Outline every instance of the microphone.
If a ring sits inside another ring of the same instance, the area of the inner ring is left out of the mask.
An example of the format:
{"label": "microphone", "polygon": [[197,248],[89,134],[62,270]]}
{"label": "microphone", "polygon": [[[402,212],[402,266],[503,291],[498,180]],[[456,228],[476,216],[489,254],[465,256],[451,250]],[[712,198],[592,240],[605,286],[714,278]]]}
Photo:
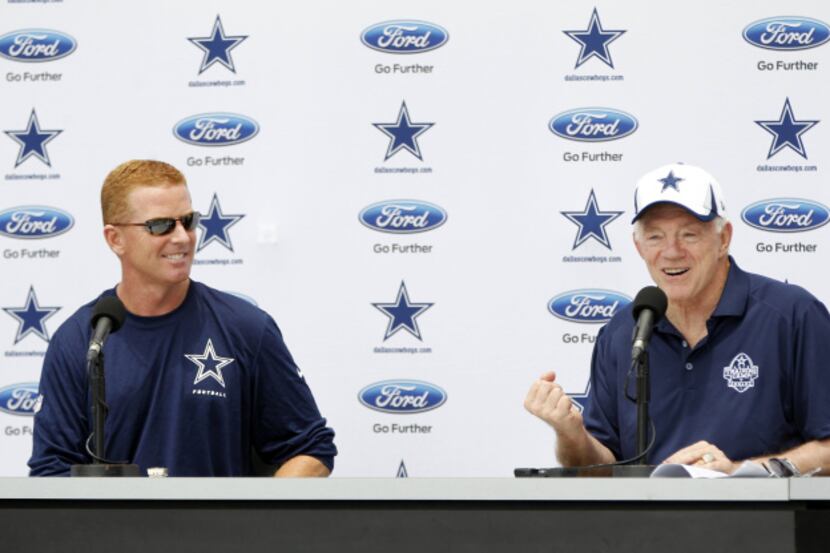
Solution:
{"label": "microphone", "polygon": [[93,310],[91,321],[91,325],[94,330],[92,338],[90,341],[87,356],[87,362],[92,361],[98,357],[109,334],[118,330],[122,325],[126,317],[126,310],[122,302],[118,297],[114,296],[104,296],[97,302]]}
{"label": "microphone", "polygon": [[656,286],[648,286],[639,291],[634,301],[633,314],[636,324],[632,347],[632,359],[637,360],[646,350],[655,324],[664,316],[668,303],[667,295]]}

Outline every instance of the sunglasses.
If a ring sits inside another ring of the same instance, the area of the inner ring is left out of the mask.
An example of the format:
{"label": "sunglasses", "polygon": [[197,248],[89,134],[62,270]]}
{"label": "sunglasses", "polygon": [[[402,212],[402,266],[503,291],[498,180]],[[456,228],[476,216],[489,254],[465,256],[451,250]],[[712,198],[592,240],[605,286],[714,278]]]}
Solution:
{"label": "sunglasses", "polygon": [[169,234],[175,229],[177,221],[181,221],[183,228],[187,231],[194,230],[200,221],[200,213],[195,211],[176,218],[168,217],[151,219],[141,223],[110,223],[116,226],[144,226],[150,234],[154,236],[161,236]]}

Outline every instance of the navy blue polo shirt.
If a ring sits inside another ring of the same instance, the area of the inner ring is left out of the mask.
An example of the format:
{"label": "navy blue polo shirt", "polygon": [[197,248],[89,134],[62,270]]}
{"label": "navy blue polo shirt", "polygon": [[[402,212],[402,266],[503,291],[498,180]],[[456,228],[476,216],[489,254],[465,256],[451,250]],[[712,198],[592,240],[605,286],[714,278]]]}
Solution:
{"label": "navy blue polo shirt", "polygon": [[[649,346],[651,378],[650,414],[656,429],[656,441],[647,462],[658,463],[680,449],[701,440],[715,444],[732,460],[742,460],[755,456],[778,453],[810,440],[830,438],[830,316],[825,306],[805,289],[744,271],[730,258],[731,264],[723,294],[707,325],[708,334],[692,349],[667,318],[657,324]],[[625,397],[623,386],[630,367],[633,320],[631,304],[618,312],[598,334],[591,365],[591,389],[584,414],[586,428],[619,459],[634,457],[636,446],[636,404]],[[633,374],[629,380],[629,395],[636,398],[636,382]]]}

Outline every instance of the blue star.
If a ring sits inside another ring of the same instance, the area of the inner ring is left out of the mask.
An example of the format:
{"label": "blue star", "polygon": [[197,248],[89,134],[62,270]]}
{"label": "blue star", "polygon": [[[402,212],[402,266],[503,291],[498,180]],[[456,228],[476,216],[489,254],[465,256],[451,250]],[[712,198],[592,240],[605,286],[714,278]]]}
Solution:
{"label": "blue star", "polygon": [[408,473],[407,469],[403,460],[401,460],[396,476],[396,478],[408,478]]}
{"label": "blue star", "polygon": [[38,302],[33,286],[31,286],[24,307],[16,308],[4,308],[2,309],[19,322],[19,326],[14,343],[16,344],[25,338],[28,334],[33,333],[47,342],[49,341],[49,335],[44,325],[45,321],[62,308],[58,307],[41,307]]}
{"label": "blue star", "polygon": [[579,413],[583,413],[585,406],[590,394],[591,384],[589,379],[589,381],[584,392],[578,393],[566,393],[571,398],[572,402],[579,412]]}
{"label": "blue star", "polygon": [[594,191],[592,189],[585,207],[585,210],[581,212],[568,212],[564,211],[559,212],[579,227],[572,250],[575,249],[588,239],[592,237],[609,249],[612,249],[605,228],[610,223],[621,215],[624,211],[600,211],[598,207]]}
{"label": "blue star", "polygon": [[390,142],[384,160],[385,161],[402,149],[405,149],[422,161],[423,160],[417,140],[418,137],[432,127],[436,123],[412,123],[405,102],[403,100],[396,123],[373,123],[373,125],[385,134],[390,137]]}
{"label": "blue star", "polygon": [[[198,367],[198,371],[193,383],[195,385],[208,378],[212,378],[224,388],[226,387],[222,372],[222,368],[236,360],[236,359],[218,356],[216,353],[211,339],[208,339],[205,350],[201,355],[197,354],[185,354],[185,357],[192,362]],[[212,368],[205,369],[205,361],[209,360],[212,362]]]}
{"label": "blue star", "polygon": [[198,226],[203,230],[197,248],[197,253],[214,241],[218,242],[228,249],[232,252],[234,252],[228,230],[246,215],[241,214],[235,215],[226,215],[222,213],[217,194],[214,193],[207,216],[200,219]]}
{"label": "blue star", "polygon": [[673,171],[669,171],[671,172],[665,177],[657,180],[663,184],[662,192],[664,192],[667,188],[671,188],[679,192],[679,187],[678,189],[677,183],[681,182],[686,179],[673,176]]}
{"label": "blue star", "polygon": [[33,107],[26,129],[19,131],[4,131],[7,135],[20,144],[21,147],[14,166],[17,167],[30,157],[35,156],[48,166],[52,167],[45,146],[58,135],[64,131],[60,130],[41,130],[38,119],[34,108]]}
{"label": "blue star", "polygon": [[187,39],[205,52],[199,71],[199,75],[215,63],[219,63],[231,71],[235,73],[235,67],[230,52],[235,47],[248,38],[248,35],[225,36],[223,26],[219,15],[217,15],[210,37],[196,37]]}
{"label": "blue star", "polygon": [[384,337],[384,341],[393,335],[401,329],[405,330],[420,340],[422,339],[418,324],[416,318],[433,305],[435,303],[411,303],[408,296],[408,292],[404,283],[402,280],[396,299],[394,303],[373,303],[372,305],[383,313],[390,319]]}
{"label": "blue star", "polygon": [[579,56],[575,68],[577,68],[592,57],[597,57],[612,68],[614,68],[608,49],[608,45],[627,31],[623,30],[606,30],[602,28],[596,7],[594,8],[587,30],[562,31],[568,36],[581,45]]}
{"label": "blue star", "polygon": [[801,135],[818,123],[820,120],[795,120],[789,98],[787,97],[778,121],[754,121],[772,135],[774,138],[767,157],[769,159],[785,147],[789,147],[807,160],[806,152],[801,137]]}

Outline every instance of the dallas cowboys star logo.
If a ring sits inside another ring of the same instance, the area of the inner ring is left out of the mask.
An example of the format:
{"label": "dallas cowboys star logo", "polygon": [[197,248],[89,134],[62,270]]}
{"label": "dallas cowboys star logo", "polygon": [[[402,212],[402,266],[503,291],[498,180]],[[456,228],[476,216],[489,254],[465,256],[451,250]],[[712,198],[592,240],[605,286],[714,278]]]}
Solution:
{"label": "dallas cowboys star logo", "polygon": [[201,218],[198,225],[203,231],[200,237],[197,247],[197,253],[215,241],[221,244],[232,252],[234,251],[228,230],[246,215],[241,214],[233,215],[223,213],[217,195],[214,193],[207,216]]}
{"label": "dallas cowboys star logo", "polygon": [[373,125],[389,137],[390,141],[384,160],[385,161],[404,148],[420,160],[423,161],[417,138],[422,134],[432,127],[435,123],[412,123],[410,117],[405,101],[403,101],[396,122],[394,123],[373,123]]}
{"label": "dallas cowboys star logo", "polygon": [[408,478],[408,473],[407,469],[403,460],[401,460],[401,461],[396,474],[396,478]]}
{"label": "dallas cowboys star logo", "polygon": [[768,154],[767,159],[769,159],[785,147],[789,147],[804,158],[807,159],[806,152],[801,137],[801,135],[821,121],[817,120],[796,120],[793,114],[792,108],[788,97],[787,97],[778,121],[754,121],[760,126],[774,136],[773,141]]}
{"label": "dallas cowboys star logo", "polygon": [[609,249],[612,249],[610,243],[605,227],[621,215],[624,211],[600,211],[597,202],[595,194],[592,188],[584,210],[580,212],[572,211],[564,211],[559,212],[579,227],[572,249],[575,249],[590,238],[593,238]]}
{"label": "dallas cowboys star logo", "polygon": [[562,31],[568,36],[581,45],[580,52],[575,67],[578,68],[592,57],[596,57],[612,68],[614,67],[610,54],[608,50],[608,45],[627,31],[623,30],[607,30],[603,29],[596,8],[594,8],[587,30]]}
{"label": "dallas cowboys star logo", "polygon": [[591,386],[590,380],[589,381],[584,392],[570,393],[566,394],[571,398],[573,405],[578,409],[579,413],[583,413],[587,401],[589,397]]}
{"label": "dallas cowboys star logo", "polygon": [[31,286],[24,306],[19,308],[3,308],[4,311],[18,321],[19,325],[15,338],[14,344],[16,344],[25,338],[28,334],[35,334],[45,341],[49,342],[49,335],[44,325],[45,321],[57,312],[61,307],[40,307],[33,285]]}
{"label": "dallas cowboys star logo", "polygon": [[394,303],[373,303],[371,304],[389,318],[389,322],[384,337],[384,341],[393,335],[401,329],[405,330],[420,340],[422,339],[417,320],[418,317],[435,303],[411,303],[409,297],[404,281],[402,281],[396,299]]}
{"label": "dallas cowboys star logo", "polygon": [[236,72],[230,51],[249,37],[246,35],[226,36],[223,27],[219,14],[217,16],[210,36],[206,37],[193,37],[187,39],[204,51],[204,56],[199,69],[199,74],[201,74],[215,63],[219,63],[234,73]]}
{"label": "dallas cowboys star logo", "polygon": [[[204,352],[201,355],[197,354],[185,354],[185,357],[192,362],[198,367],[198,371],[193,383],[195,385],[208,378],[212,378],[224,388],[226,387],[222,372],[222,368],[235,361],[233,358],[217,356],[211,339],[208,339]],[[206,365],[211,365],[207,369]]]}
{"label": "dallas cowboys star logo", "polygon": [[678,183],[686,179],[673,176],[673,171],[670,171],[668,175],[662,179],[658,179],[658,182],[660,182],[664,185],[660,192],[666,191],[669,187],[679,192]]}
{"label": "dallas cowboys star logo", "polygon": [[48,166],[51,167],[51,163],[46,148],[46,144],[63,132],[63,130],[47,130],[41,129],[35,109],[33,107],[26,129],[18,131],[3,131],[21,146],[15,164],[15,168],[19,166],[31,156],[35,156]]}

